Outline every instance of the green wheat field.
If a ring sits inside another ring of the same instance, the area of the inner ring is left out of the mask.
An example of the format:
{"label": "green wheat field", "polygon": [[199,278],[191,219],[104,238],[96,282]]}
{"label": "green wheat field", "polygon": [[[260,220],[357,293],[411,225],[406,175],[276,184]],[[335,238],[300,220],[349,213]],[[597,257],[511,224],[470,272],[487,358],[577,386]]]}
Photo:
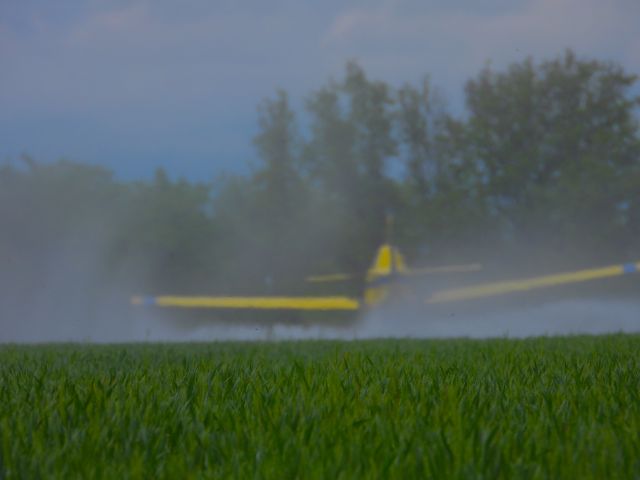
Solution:
{"label": "green wheat field", "polygon": [[270,343],[231,343],[99,346],[78,345],[0,346],[0,478],[405,478],[640,478],[640,335],[521,339],[517,340],[388,340],[351,342],[309,341]]}

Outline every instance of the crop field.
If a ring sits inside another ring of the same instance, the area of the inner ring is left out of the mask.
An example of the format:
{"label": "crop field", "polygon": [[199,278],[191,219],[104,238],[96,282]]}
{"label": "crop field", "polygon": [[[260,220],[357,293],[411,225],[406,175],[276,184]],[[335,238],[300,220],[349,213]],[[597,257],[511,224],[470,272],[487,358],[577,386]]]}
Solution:
{"label": "crop field", "polygon": [[0,347],[0,478],[102,478],[444,478],[640,478],[640,336],[543,338],[524,340],[395,340],[352,342],[309,341],[303,342],[98,346],[60,345]]}

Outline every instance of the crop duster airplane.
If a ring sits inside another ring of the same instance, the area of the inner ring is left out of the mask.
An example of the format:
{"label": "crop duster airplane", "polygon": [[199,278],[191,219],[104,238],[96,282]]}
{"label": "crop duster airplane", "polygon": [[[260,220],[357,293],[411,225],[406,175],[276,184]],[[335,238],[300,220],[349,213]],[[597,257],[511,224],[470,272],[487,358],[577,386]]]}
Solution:
{"label": "crop duster airplane", "polygon": [[[359,311],[373,308],[393,300],[394,293],[402,292],[402,286],[410,282],[405,281],[419,276],[480,271],[482,265],[476,264],[458,265],[417,269],[408,268],[399,249],[389,243],[385,243],[378,248],[372,266],[366,271],[364,294],[359,298],[344,296],[179,296],[173,295],[151,296],[135,296],[131,298],[132,305],[187,309],[260,310],[283,311]],[[427,305],[444,304],[509,295],[518,292],[522,292],[606,279],[640,272],[640,262],[635,262],[526,278],[486,283],[434,291],[417,300],[418,305]],[[346,274],[336,274],[306,277],[308,282],[327,282],[348,280],[354,276]],[[417,299],[410,300],[415,304]]]}

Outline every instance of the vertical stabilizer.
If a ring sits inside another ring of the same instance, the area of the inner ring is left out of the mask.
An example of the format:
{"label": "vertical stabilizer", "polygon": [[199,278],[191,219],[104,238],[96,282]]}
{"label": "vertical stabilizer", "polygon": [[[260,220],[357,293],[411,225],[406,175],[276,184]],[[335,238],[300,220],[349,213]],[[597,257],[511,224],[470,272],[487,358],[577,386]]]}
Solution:
{"label": "vertical stabilizer", "polygon": [[393,279],[396,275],[406,273],[407,270],[404,258],[397,248],[387,243],[385,243],[378,248],[373,262],[367,273],[366,278],[367,286],[365,292],[365,303],[368,305],[373,305],[382,301],[387,297],[390,285]]}
{"label": "vertical stabilizer", "polygon": [[398,273],[406,273],[407,270],[403,255],[399,252],[398,248],[386,243],[378,248],[372,264],[367,273],[367,281],[371,281],[377,278],[392,275]]}

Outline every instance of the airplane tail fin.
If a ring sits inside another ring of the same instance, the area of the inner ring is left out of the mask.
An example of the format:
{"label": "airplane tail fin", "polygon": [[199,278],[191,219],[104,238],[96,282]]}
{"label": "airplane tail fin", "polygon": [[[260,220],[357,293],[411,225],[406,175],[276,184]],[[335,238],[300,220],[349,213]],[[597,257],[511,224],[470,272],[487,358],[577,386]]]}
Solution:
{"label": "airplane tail fin", "polygon": [[406,264],[403,256],[397,248],[386,242],[378,248],[372,264],[368,270],[366,276],[366,286],[364,299],[366,304],[370,306],[378,303],[382,301],[388,296],[390,284],[393,278],[398,275],[405,274],[407,270]]}
{"label": "airplane tail fin", "polygon": [[367,272],[367,281],[372,281],[380,277],[390,276],[389,275],[406,273],[407,269],[404,257],[400,252],[398,248],[387,243],[385,243],[379,247],[374,258],[373,262]]}

